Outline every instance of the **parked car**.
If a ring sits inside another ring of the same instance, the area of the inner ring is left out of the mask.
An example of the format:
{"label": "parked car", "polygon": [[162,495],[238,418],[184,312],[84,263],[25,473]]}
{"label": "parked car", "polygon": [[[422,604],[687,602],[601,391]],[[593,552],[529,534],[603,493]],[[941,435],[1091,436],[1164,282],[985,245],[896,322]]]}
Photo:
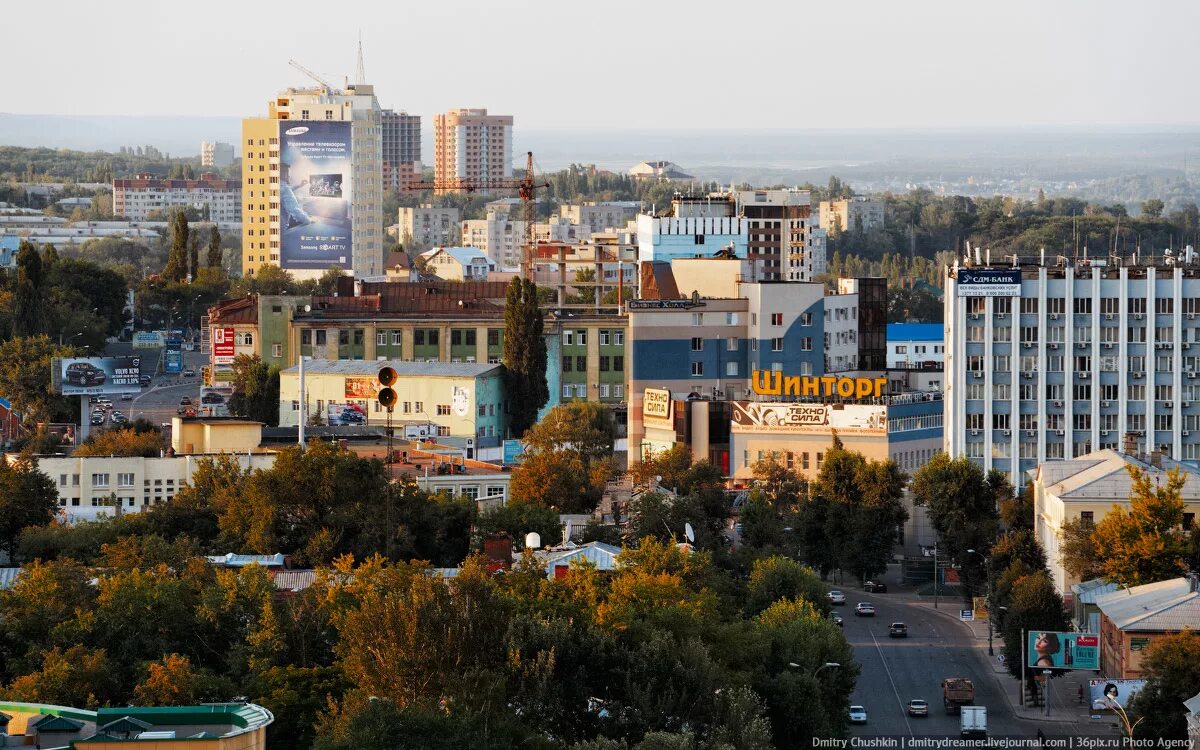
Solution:
{"label": "parked car", "polygon": [[865,707],[860,705],[852,705],[849,709],[849,721],[854,724],[867,724],[867,713]]}
{"label": "parked car", "polygon": [[141,375],[139,378],[139,383],[143,388],[147,387],[151,384],[152,380],[151,376],[147,375]]}
{"label": "parked car", "polygon": [[107,376],[103,370],[89,363],[83,362],[73,362],[67,366],[64,378],[65,384],[86,387],[100,385],[106,382]]}
{"label": "parked car", "polygon": [[856,605],[855,612],[857,616],[863,617],[867,616],[874,617],[876,613],[874,605],[867,602],[861,602]]}
{"label": "parked car", "polygon": [[907,625],[902,622],[893,622],[889,627],[889,637],[898,638],[906,638],[908,634]]}
{"label": "parked car", "polygon": [[887,593],[887,587],[885,583],[881,582],[867,581],[864,586],[865,590],[872,593]]}
{"label": "parked car", "polygon": [[928,716],[929,710],[928,704],[925,700],[919,699],[913,699],[908,702],[906,710],[909,716]]}
{"label": "parked car", "polygon": [[846,598],[843,592],[836,590],[831,590],[827,595],[830,604],[837,605],[844,605],[846,602]]}

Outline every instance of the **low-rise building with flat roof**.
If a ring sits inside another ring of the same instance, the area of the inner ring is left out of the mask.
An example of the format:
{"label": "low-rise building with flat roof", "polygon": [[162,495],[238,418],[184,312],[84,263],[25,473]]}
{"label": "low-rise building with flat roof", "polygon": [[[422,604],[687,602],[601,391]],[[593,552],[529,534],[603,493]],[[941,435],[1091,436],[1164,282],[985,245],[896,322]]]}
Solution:
{"label": "low-rise building with flat roof", "polygon": [[1133,679],[1143,677],[1142,658],[1151,643],[1164,637],[1200,627],[1200,589],[1197,578],[1195,574],[1187,578],[1177,578],[1118,590],[1098,597],[1095,603],[1100,611],[1101,673],[1110,678]]}
{"label": "low-rise building with flat roof", "polygon": [[226,703],[180,706],[100,708],[96,711],[47,704],[0,702],[0,740],[7,738],[7,745],[44,750],[81,746],[93,750],[121,750],[133,744],[145,750],[185,747],[191,750],[266,750],[267,728],[274,720],[273,714],[263,706],[251,703]]}

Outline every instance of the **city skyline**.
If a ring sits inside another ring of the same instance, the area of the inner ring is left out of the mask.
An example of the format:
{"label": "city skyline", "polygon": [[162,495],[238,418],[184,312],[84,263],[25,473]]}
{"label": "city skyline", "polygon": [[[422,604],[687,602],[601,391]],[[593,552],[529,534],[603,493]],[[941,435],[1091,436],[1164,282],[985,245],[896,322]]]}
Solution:
{"label": "city skyline", "polygon": [[[42,34],[18,34],[9,42],[13,59],[38,59],[21,73],[22,95],[3,107],[11,114],[242,116],[260,109],[263,96],[312,82],[287,65],[292,57],[337,85],[355,77],[357,40],[362,34],[367,82],[374,84],[383,106],[429,115],[459,107],[483,107],[516,115],[523,128],[580,130],[613,127],[661,129],[1123,127],[1200,125],[1200,105],[1175,93],[1198,69],[1186,43],[1188,30],[1200,19],[1200,7],[1180,2],[1151,2],[1132,15],[1114,2],[1048,8],[1028,1],[988,10],[941,1],[901,6],[874,2],[856,5],[853,15],[836,7],[806,5],[717,24],[728,14],[715,4],[692,4],[685,17],[677,6],[619,1],[588,17],[586,29],[555,23],[555,6],[534,0],[482,4],[460,1],[407,7],[396,17],[371,18],[371,6],[351,2],[341,13],[347,24],[295,21],[321,12],[316,3],[299,3],[282,19],[274,8],[215,2],[204,19],[185,16],[177,7],[128,2],[122,15],[69,1],[65,11],[76,21],[65,25],[44,6],[19,6],[6,11],[15,28],[40,28],[54,21],[56,45],[81,50],[98,39],[113,41],[102,50],[106,70],[126,72],[90,81],[77,74],[88,53],[44,55]],[[561,103],[564,91],[586,96],[602,80],[613,107],[588,107],[586,120]],[[780,81],[809,95],[777,97]],[[206,55],[200,49],[218,42],[233,53]],[[571,40],[585,36],[593,43],[584,53]],[[176,97],[173,88],[206,94]],[[130,99],[130,80],[142,93]]]}

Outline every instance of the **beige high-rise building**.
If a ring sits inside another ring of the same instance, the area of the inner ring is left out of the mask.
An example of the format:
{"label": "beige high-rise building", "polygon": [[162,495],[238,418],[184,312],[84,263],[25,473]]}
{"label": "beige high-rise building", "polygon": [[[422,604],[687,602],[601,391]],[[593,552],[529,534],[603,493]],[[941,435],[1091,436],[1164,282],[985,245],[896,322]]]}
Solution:
{"label": "beige high-rise building", "polygon": [[[512,174],[512,116],[489,115],[486,109],[457,109],[444,114],[435,115],[435,181],[443,184],[465,182],[480,184],[492,180],[510,178]],[[452,192],[454,188],[442,188],[438,192]],[[479,192],[495,192],[484,188]]]}
{"label": "beige high-rise building", "polygon": [[358,84],[339,89],[325,87],[289,88],[268,102],[267,116],[243,119],[242,169],[243,275],[253,275],[263,264],[280,266],[298,278],[318,277],[333,265],[360,276],[382,274],[384,249],[382,205],[382,112],[371,85]]}

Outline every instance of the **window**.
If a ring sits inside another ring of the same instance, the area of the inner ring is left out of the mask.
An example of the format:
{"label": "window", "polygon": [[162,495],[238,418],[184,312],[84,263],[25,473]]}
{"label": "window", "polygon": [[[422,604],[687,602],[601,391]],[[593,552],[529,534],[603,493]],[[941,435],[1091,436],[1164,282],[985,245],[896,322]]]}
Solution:
{"label": "window", "polygon": [[1019,396],[1022,401],[1033,401],[1037,399],[1037,389],[1035,384],[1021,384],[1019,387]]}
{"label": "window", "polygon": [[801,351],[811,351],[813,350],[811,337],[801,337]]}
{"label": "window", "polygon": [[1021,300],[1020,308],[1022,314],[1038,314],[1038,298],[1034,297],[1033,298],[1023,297]]}
{"label": "window", "polygon": [[907,347],[902,345],[898,345],[895,349],[897,354],[907,354]]}
{"label": "window", "polygon": [[770,317],[770,321],[772,326],[783,326],[783,313],[772,313]]}
{"label": "window", "polygon": [[1011,357],[1008,355],[997,355],[993,358],[994,362],[993,372],[1008,372],[1011,368]]}
{"label": "window", "polygon": [[1073,399],[1077,401],[1089,401],[1091,398],[1091,384],[1077,384],[1073,386]]}
{"label": "window", "polygon": [[1060,460],[1064,458],[1064,444],[1060,442],[1048,442],[1046,445],[1046,460],[1056,459]]}
{"label": "window", "polygon": [[982,382],[968,382],[966,388],[966,400],[983,400],[984,396],[984,386]]}
{"label": "window", "polygon": [[585,373],[587,370],[587,356],[575,356],[575,368],[577,372]]}
{"label": "window", "polygon": [[993,429],[1004,430],[1010,429],[1011,419],[1009,414],[993,414]]}
{"label": "window", "polygon": [[1161,297],[1155,299],[1155,309],[1156,315],[1169,315],[1173,314],[1173,298],[1169,297]]}
{"label": "window", "polygon": [[618,372],[624,372],[624,359],[623,355],[621,356],[613,356],[613,371]]}
{"label": "window", "polygon": [[1168,402],[1172,401],[1173,386],[1169,384],[1161,384],[1155,386],[1155,401],[1161,401]]}
{"label": "window", "polygon": [[1155,357],[1155,371],[1160,373],[1165,372],[1173,372],[1173,357],[1170,355],[1159,355]]}
{"label": "window", "polygon": [[[586,345],[587,341],[587,330],[578,330],[576,333],[576,343],[581,346]],[[467,343],[473,343],[473,334],[472,337],[472,341]]]}
{"label": "window", "polygon": [[1145,372],[1146,368],[1146,361],[1144,355],[1132,355],[1128,358],[1129,364],[1129,372]]}
{"label": "window", "polygon": [[813,316],[811,312],[801,313],[800,320],[800,325],[805,326],[811,326],[812,324]]}
{"label": "window", "polygon": [[402,331],[398,330],[392,330],[391,333],[391,342],[392,346],[400,346],[402,343]]}
{"label": "window", "polygon": [[1074,368],[1079,371],[1090,372],[1091,370],[1091,357],[1087,355],[1080,355],[1074,357]]}
{"label": "window", "polygon": [[414,404],[414,411],[417,413],[424,413],[423,402],[417,401]]}
{"label": "window", "polygon": [[971,343],[981,343],[984,339],[984,330],[982,326],[968,326],[966,330],[967,333],[966,340]]}
{"label": "window", "polygon": [[1144,432],[1146,427],[1145,414],[1129,414],[1127,417],[1127,430],[1134,432]]}
{"label": "window", "polygon": [[94,473],[92,476],[91,482],[94,487],[109,487],[109,473]]}
{"label": "window", "polygon": [[1063,372],[1064,370],[1065,355],[1051,355],[1047,357],[1047,372]]}
{"label": "window", "polygon": [[1087,431],[1091,429],[1091,415],[1086,413],[1081,414],[1073,414],[1073,426],[1075,430],[1083,431]]}
{"label": "window", "polygon": [[1034,326],[1023,326],[1021,329],[1020,339],[1022,343],[1037,343],[1038,339],[1038,328]]}
{"label": "window", "polygon": [[377,346],[387,346],[387,333],[380,330],[377,334]]}
{"label": "window", "polygon": [[128,488],[134,485],[134,473],[118,473],[118,487]]}
{"label": "window", "polygon": [[618,330],[613,332],[613,344],[618,346],[623,345],[624,333],[623,331]]}
{"label": "window", "polygon": [[726,325],[738,325],[738,314],[735,312],[729,312],[725,313]]}
{"label": "window", "polygon": [[1092,300],[1089,296],[1082,298],[1074,298],[1074,312],[1077,314],[1091,314],[1092,310]]}
{"label": "window", "polygon": [[968,355],[967,362],[967,370],[973,372],[983,372],[983,359],[982,355]]}
{"label": "window", "polygon": [[1173,429],[1173,414],[1156,414],[1154,418],[1155,426],[1155,430],[1165,431],[1169,431]]}
{"label": "window", "polygon": [[1078,326],[1074,328],[1074,338],[1077,343],[1082,343],[1086,344],[1091,342],[1091,334],[1092,330],[1090,326]]}
{"label": "window", "polygon": [[783,338],[774,338],[771,340],[772,346],[772,351],[779,352],[783,351]]}
{"label": "window", "polygon": [[692,313],[692,326],[703,326],[703,313]]}
{"label": "window", "polygon": [[1003,343],[1011,341],[1012,328],[1007,326],[993,328],[994,341]]}
{"label": "window", "polygon": [[1064,415],[1060,414],[1048,414],[1046,417],[1046,428],[1049,430],[1062,430],[1064,426]]}
{"label": "window", "polygon": [[564,330],[562,335],[563,341],[563,345],[569,346],[574,344],[574,331]]}
{"label": "window", "polygon": [[601,355],[599,358],[599,371],[606,372],[610,371],[611,357],[606,355]]}
{"label": "window", "polygon": [[1144,343],[1146,340],[1146,328],[1139,326],[1132,326],[1128,328],[1128,339],[1129,343]]}
{"label": "window", "polygon": [[999,297],[993,299],[993,311],[997,314],[1008,314],[1012,312],[1011,297]]}
{"label": "window", "polygon": [[569,356],[563,356],[562,359],[562,370],[564,373],[568,372],[572,372],[573,361],[573,357]]}
{"label": "window", "polygon": [[703,351],[704,346],[704,342],[703,338],[697,337],[691,337],[691,351]]}
{"label": "window", "polygon": [[1156,343],[1169,343],[1173,342],[1173,326],[1160,326],[1155,328],[1155,339]]}
{"label": "window", "polygon": [[703,362],[691,362],[691,372],[692,376],[703,376],[704,372],[703,366]]}
{"label": "window", "polygon": [[993,385],[994,400],[1011,400],[1011,387],[1009,384],[997,383]]}
{"label": "window", "polygon": [[327,330],[316,330],[314,333],[314,345],[320,347],[326,346],[327,342]]}
{"label": "window", "polygon": [[733,377],[738,376],[738,363],[735,361],[730,361],[726,363],[726,376]]}
{"label": "window", "polygon": [[436,408],[436,412],[438,416],[450,416],[450,405],[444,404],[438,404]]}
{"label": "window", "polygon": [[599,331],[599,343],[601,346],[605,346],[609,345],[610,341],[610,334],[608,330],[603,330],[603,329]]}
{"label": "window", "polygon": [[275,358],[279,358],[283,356],[283,345],[278,343],[272,345],[272,356]]}
{"label": "window", "polygon": [[1143,384],[1129,384],[1127,389],[1129,401],[1144,401],[1146,398],[1146,386]]}

